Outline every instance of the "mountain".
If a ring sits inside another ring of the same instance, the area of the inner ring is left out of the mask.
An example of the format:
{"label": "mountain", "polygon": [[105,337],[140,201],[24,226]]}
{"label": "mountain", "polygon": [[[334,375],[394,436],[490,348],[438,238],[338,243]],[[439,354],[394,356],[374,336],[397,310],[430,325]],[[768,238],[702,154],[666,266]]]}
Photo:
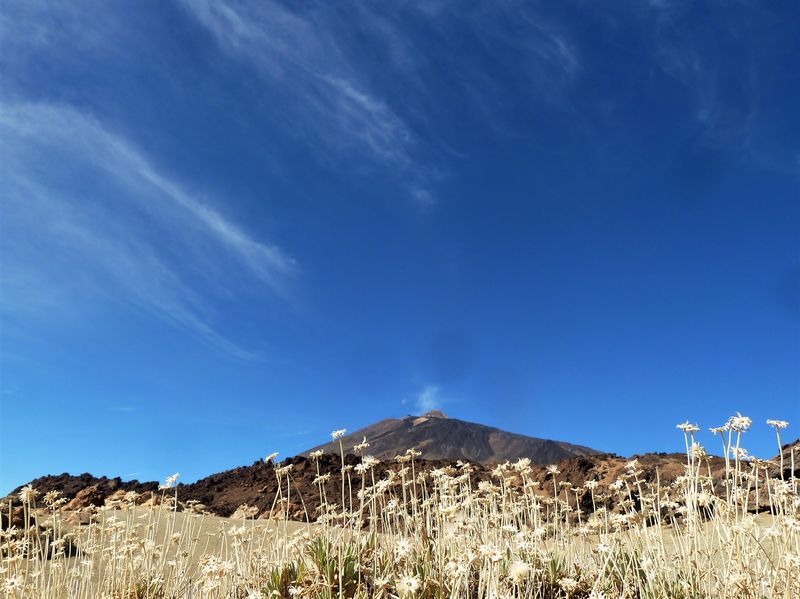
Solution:
{"label": "mountain", "polygon": [[[598,455],[602,452],[586,447],[559,441],[530,437],[479,424],[451,418],[436,409],[421,416],[385,419],[342,437],[341,441],[345,454],[353,452],[353,448],[365,438],[370,445],[363,453],[371,455],[381,460],[388,460],[412,447],[422,452],[423,459],[456,461],[461,460],[485,464],[513,461],[525,457],[539,464],[555,463],[570,457]],[[326,453],[340,454],[340,446],[337,440],[310,449],[299,455],[308,456],[311,451],[320,450]]]}
{"label": "mountain", "polygon": [[[213,474],[190,484],[178,484],[179,509],[198,509],[196,501],[211,513],[221,516],[254,515],[265,517],[275,510],[274,498],[279,487],[274,465],[259,460],[252,464]],[[682,453],[647,453],[627,458],[612,454],[597,454],[571,457],[558,461],[558,480],[567,482],[573,487],[581,487],[588,481],[598,481],[597,497],[608,491],[616,480],[630,473],[630,465],[634,459],[640,480],[667,485],[685,473],[686,454]],[[122,481],[118,478],[95,477],[89,474],[74,476],[65,473],[37,478],[28,483],[39,492],[39,500],[49,491],[59,490],[68,502],[63,508],[80,522],[88,522],[91,514],[101,506],[116,506],[131,492],[138,493],[137,504],[159,503],[162,494],[156,482]],[[315,460],[300,456],[286,459],[276,466],[285,467],[291,465],[292,481],[292,500],[287,510],[292,519],[304,520],[307,514],[314,520],[318,514],[320,490],[316,482],[318,470],[331,476],[324,485],[326,495],[335,501],[340,492],[341,470],[339,456],[329,453]],[[551,498],[553,491],[552,476],[546,466],[533,464],[529,476],[538,495]],[[18,498],[20,486],[3,500],[15,506],[8,516],[3,509],[1,529],[11,525],[23,527],[24,513]],[[717,485],[724,485],[725,463],[721,457],[709,456],[706,468]],[[473,485],[486,480],[497,480],[491,465],[473,464],[470,481]],[[427,460],[422,457],[415,463],[419,472],[426,472],[452,464],[450,460]],[[390,460],[377,464],[374,471],[377,480],[383,479],[389,470],[397,471],[403,464]],[[800,478],[800,468],[790,469],[791,460],[787,459],[783,478]],[[771,460],[770,476],[780,477],[777,457]],[[345,458],[346,465],[355,466],[361,459],[350,455]],[[782,447],[785,455],[800,444],[798,440]],[[762,493],[761,506],[753,503],[752,510],[763,509],[764,497]],[[582,503],[591,501],[590,494],[583,494]],[[589,503],[581,507],[587,511],[593,509]],[[359,474],[350,474],[358,481]]]}
{"label": "mountain", "polygon": [[[252,464],[213,474],[190,484],[177,484],[178,510],[201,508],[215,515],[229,517],[278,515],[282,507],[275,508],[274,500],[279,486],[274,465],[260,460]],[[100,506],[118,507],[132,491],[138,495],[134,503],[149,505],[160,502],[163,493],[155,482],[122,481],[118,478],[94,477],[88,474],[73,476],[66,474],[39,477],[29,483],[39,494],[40,499],[50,491],[58,490],[68,502],[62,509],[71,513],[70,522],[87,523]],[[288,458],[276,466],[281,467],[291,466],[292,499],[287,509],[291,519],[304,520],[307,513],[312,520],[319,516],[320,490],[316,482],[317,470],[330,476],[324,485],[324,493],[335,502],[339,496],[342,478],[339,456],[329,452],[316,460],[300,456]],[[598,480],[600,490],[607,489],[610,484],[626,471],[627,458],[609,454],[572,457],[558,462],[559,479],[579,488],[588,480]],[[647,454],[637,457],[642,470],[641,479],[652,483],[657,478],[665,484],[684,473],[686,454]],[[536,493],[544,497],[553,497],[552,476],[544,465],[531,465],[529,476],[535,485]],[[493,472],[495,466],[472,463],[470,478],[473,487],[481,481],[498,481]],[[16,489],[5,499],[15,506],[10,523],[20,527],[24,516],[18,497],[21,487]],[[404,464],[391,460],[378,463],[373,470],[376,480],[384,479],[390,470],[397,472]],[[416,464],[418,474],[451,465],[450,460],[426,460],[418,457]],[[712,469],[717,480],[724,472],[724,460],[711,457]],[[349,454],[344,461],[351,467],[361,462],[360,458]],[[351,469],[356,485],[360,476]],[[0,528],[5,528],[9,523],[5,521]]]}

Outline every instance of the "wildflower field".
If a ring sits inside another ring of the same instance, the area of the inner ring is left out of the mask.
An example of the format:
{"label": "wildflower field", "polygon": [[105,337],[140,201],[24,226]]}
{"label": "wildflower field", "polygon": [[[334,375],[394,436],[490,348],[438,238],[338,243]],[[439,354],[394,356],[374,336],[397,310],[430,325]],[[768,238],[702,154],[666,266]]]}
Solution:
{"label": "wildflower field", "polygon": [[[291,465],[273,464],[280,484],[268,519],[225,519],[204,513],[203,506],[180,500],[175,474],[163,484],[160,499],[141,506],[133,492],[100,509],[84,525],[72,523],[57,492],[40,493],[28,486],[2,508],[10,515],[15,507],[23,506],[25,526],[6,526],[0,539],[0,591],[8,598],[259,598],[276,597],[367,598],[371,597],[428,598],[752,598],[800,598],[800,497],[795,465],[796,446],[781,446],[781,432],[788,423],[770,420],[780,453],[773,461],[751,457],[743,447],[751,419],[737,414],[712,432],[720,437],[725,475],[713,477],[707,451],[695,442],[696,424],[679,424],[686,446],[685,472],[672,482],[645,481],[637,460],[629,461],[623,475],[605,488],[592,480],[577,488],[560,479],[558,466],[547,467],[551,487],[546,495],[531,481],[529,459],[495,466],[491,480],[475,481],[470,463],[423,470],[414,448],[396,458],[400,467],[377,477],[376,460],[368,455],[368,439],[354,449],[361,459],[354,468],[341,461],[341,483],[333,494],[316,455],[319,509],[293,521],[288,507],[295,497]],[[340,440],[345,431],[334,431],[333,438]]]}

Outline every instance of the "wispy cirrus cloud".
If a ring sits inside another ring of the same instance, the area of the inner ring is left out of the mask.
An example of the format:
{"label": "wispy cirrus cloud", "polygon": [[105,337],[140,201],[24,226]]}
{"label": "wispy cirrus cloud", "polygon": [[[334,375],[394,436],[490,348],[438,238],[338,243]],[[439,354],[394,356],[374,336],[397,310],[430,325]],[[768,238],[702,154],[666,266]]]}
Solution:
{"label": "wispy cirrus cloud", "polygon": [[215,325],[214,292],[251,280],[265,285],[275,294],[286,296],[286,283],[296,269],[295,261],[276,246],[255,239],[204,200],[154,165],[145,153],[89,115],[69,106],[44,103],[4,103],[0,107],[0,133],[3,139],[4,164],[0,178],[3,188],[4,230],[2,245],[4,257],[2,310],[6,318],[34,319],[49,311],[71,306],[79,311],[81,302],[109,300],[133,305],[195,335],[223,351],[246,359],[253,354],[227,338]]}
{"label": "wispy cirrus cloud", "polygon": [[[269,122],[325,164],[358,181],[372,177],[387,179],[421,211],[431,210],[439,203],[438,184],[446,177],[452,160],[466,157],[458,141],[439,129],[442,119],[468,122],[482,130],[505,135],[515,130],[502,113],[524,102],[564,104],[565,92],[581,71],[580,54],[569,32],[551,19],[543,18],[538,7],[519,2],[466,6],[448,1],[432,3],[286,3],[279,0],[180,0],[187,23],[200,25],[224,56],[254,73],[262,105],[249,104],[247,118],[260,123]],[[140,32],[129,28],[125,13],[101,1],[92,7],[93,20],[86,22],[85,9],[65,1],[11,2],[0,20],[4,40],[6,80],[23,90],[30,81],[28,65],[33,54],[47,57],[55,65],[124,64],[127,48],[152,53],[149,62],[173,79],[168,51],[164,60]],[[463,61],[451,59],[468,51]]]}
{"label": "wispy cirrus cloud", "polygon": [[[436,184],[447,171],[447,159],[460,154],[450,141],[434,133],[437,120],[454,110],[483,113],[485,127],[493,131],[502,130],[502,106],[516,105],[521,98],[560,101],[564,91],[580,72],[579,52],[563,30],[526,7],[515,3],[477,8],[462,7],[449,2],[416,6],[403,3],[357,4],[346,8],[328,3],[282,4],[272,0],[181,0],[188,12],[209,32],[225,54],[258,72],[273,109],[283,111],[282,119],[294,135],[302,136],[325,163],[338,156],[337,166],[357,171],[376,171],[393,176],[417,206],[426,211],[437,204]],[[471,51],[482,58],[478,68],[462,69],[458,63],[436,65],[432,55],[458,55],[464,42],[452,35],[456,26],[470,33],[475,43]],[[493,70],[513,59],[516,85],[509,87]],[[443,86],[451,92],[445,100],[430,91]]]}
{"label": "wispy cirrus cloud", "polygon": [[709,35],[708,28],[695,25],[690,3],[663,1],[651,3],[653,58],[656,65],[685,91],[687,109],[686,128],[693,134],[675,158],[672,169],[686,191],[702,191],[715,182],[739,160],[764,162],[763,150],[759,148],[758,131],[763,117],[760,107],[763,84],[757,60],[758,39],[751,27],[742,27],[742,21],[735,16],[739,10],[746,10],[744,4],[730,8],[722,6],[712,8],[709,19],[714,25],[714,35]]}
{"label": "wispy cirrus cloud", "polygon": [[398,169],[411,174],[415,179],[412,188],[425,183],[427,177],[422,166],[414,162],[413,151],[419,140],[403,118],[378,94],[372,90],[355,68],[343,48],[343,40],[337,37],[324,19],[316,20],[314,10],[302,15],[273,2],[213,2],[206,0],[183,0],[185,7],[212,35],[221,48],[231,56],[253,66],[275,95],[280,96],[293,128],[317,144],[322,153],[348,151],[377,165]]}

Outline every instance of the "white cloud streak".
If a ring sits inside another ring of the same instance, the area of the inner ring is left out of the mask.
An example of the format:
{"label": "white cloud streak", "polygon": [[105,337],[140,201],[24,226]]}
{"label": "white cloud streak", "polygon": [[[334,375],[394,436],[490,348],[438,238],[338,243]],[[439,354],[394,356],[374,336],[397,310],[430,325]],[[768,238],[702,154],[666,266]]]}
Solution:
{"label": "white cloud streak", "polygon": [[439,387],[435,385],[428,385],[420,392],[416,398],[416,406],[419,413],[422,414],[441,408],[442,400]]}
{"label": "white cloud streak", "polygon": [[[726,60],[726,53],[739,48],[740,33],[735,26],[726,31],[722,26],[717,43],[708,48],[706,42],[707,31],[686,26],[688,19],[683,6],[673,1],[652,2],[654,25],[654,59],[664,73],[683,85],[692,102],[693,112],[691,116],[702,133],[700,140],[703,144],[725,148],[745,148],[749,147],[758,109],[759,76],[754,64],[752,49],[746,49],[741,64]],[[730,85],[730,81],[735,81],[736,85]]]}
{"label": "white cloud streak", "polygon": [[33,103],[3,103],[0,107],[0,130],[3,140],[4,165],[0,174],[3,191],[4,226],[3,317],[36,317],[59,306],[72,305],[77,311],[82,299],[111,299],[133,305],[188,331],[221,350],[245,359],[253,354],[226,338],[212,325],[214,311],[208,300],[208,288],[236,286],[248,277],[268,286],[275,294],[284,295],[286,281],[296,269],[295,262],[278,247],[255,240],[234,223],[153,165],[146,155],[92,117],[69,106]]}
{"label": "white cloud streak", "polygon": [[401,117],[366,86],[353,70],[338,42],[324,24],[315,22],[312,15],[302,17],[271,1],[237,2],[198,0],[184,0],[184,4],[192,15],[211,33],[222,49],[234,57],[252,64],[270,85],[280,86],[295,106],[306,125],[306,132],[322,143],[322,151],[353,150],[377,163],[407,169],[412,163],[411,150],[416,141],[415,136]]}
{"label": "white cloud streak", "polygon": [[[315,3],[284,6],[272,0],[180,0],[190,14],[211,34],[221,49],[230,57],[252,67],[260,76],[272,106],[287,113],[281,120],[291,124],[292,133],[301,135],[322,161],[353,167],[351,158],[358,159],[357,171],[375,171],[395,177],[408,196],[423,212],[439,203],[434,188],[446,169],[439,166],[445,155],[458,155],[458,151],[434,136],[436,115],[467,107],[482,111],[489,130],[503,130],[497,108],[521,93],[555,103],[580,70],[578,51],[563,32],[520,4],[496,5],[474,9],[444,3],[434,6],[415,6],[401,3],[357,4],[340,13],[334,3]],[[441,72],[441,65],[431,69],[431,57],[420,51],[423,41],[414,34],[417,24],[432,38],[425,40],[430,52],[452,55],[462,51],[452,35],[454,24],[474,34],[481,52],[502,62],[513,56],[519,88],[510,89],[486,69],[461,70],[458,61],[448,63],[443,78],[430,79],[433,72]],[[451,98],[465,106],[449,107],[432,91],[442,86],[456,92]],[[377,64],[363,58],[366,52],[386,58]]]}

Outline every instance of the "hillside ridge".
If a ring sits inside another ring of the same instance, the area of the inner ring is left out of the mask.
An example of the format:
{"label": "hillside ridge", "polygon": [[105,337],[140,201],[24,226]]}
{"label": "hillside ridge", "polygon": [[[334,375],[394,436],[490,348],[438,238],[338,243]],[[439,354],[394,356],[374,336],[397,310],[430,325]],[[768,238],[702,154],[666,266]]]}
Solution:
{"label": "hillside ridge", "polygon": [[437,409],[421,415],[410,415],[400,418],[387,418],[361,428],[338,439],[315,446],[299,454],[306,457],[313,451],[339,454],[341,446],[345,454],[355,452],[354,448],[366,440],[370,446],[362,451],[381,460],[390,459],[412,447],[422,452],[424,458],[439,460],[464,460],[483,464],[498,463],[526,458],[540,464],[552,463],[569,457],[597,455],[604,453],[589,447],[563,441],[533,437],[507,431],[488,425],[452,418]]}

